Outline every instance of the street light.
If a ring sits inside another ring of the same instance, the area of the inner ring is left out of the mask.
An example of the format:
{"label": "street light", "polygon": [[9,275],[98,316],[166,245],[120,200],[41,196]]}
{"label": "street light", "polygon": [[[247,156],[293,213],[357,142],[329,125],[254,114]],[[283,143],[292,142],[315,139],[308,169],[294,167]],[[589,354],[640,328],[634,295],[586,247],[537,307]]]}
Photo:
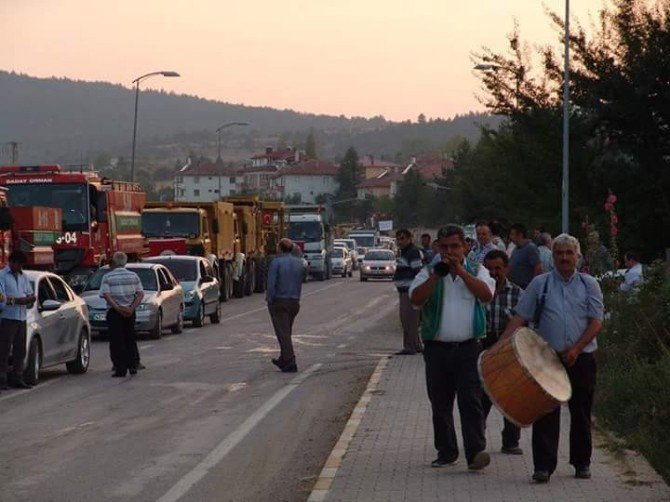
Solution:
{"label": "street light", "polygon": [[158,71],[156,72],[152,72],[139,77],[131,82],[136,85],[135,99],[134,120],[132,152],[131,160],[130,181],[134,182],[134,168],[135,160],[136,140],[138,109],[139,89],[139,85],[141,81],[156,75],[161,75],[165,77],[180,77],[179,73],[172,71]]}
{"label": "street light", "polygon": [[218,199],[221,200],[222,196],[221,191],[222,187],[221,180],[221,165],[218,164],[220,160],[222,165],[221,150],[221,133],[223,129],[234,126],[247,126],[250,124],[246,122],[230,122],[220,126],[216,131],[218,136],[217,159],[218,181]]}

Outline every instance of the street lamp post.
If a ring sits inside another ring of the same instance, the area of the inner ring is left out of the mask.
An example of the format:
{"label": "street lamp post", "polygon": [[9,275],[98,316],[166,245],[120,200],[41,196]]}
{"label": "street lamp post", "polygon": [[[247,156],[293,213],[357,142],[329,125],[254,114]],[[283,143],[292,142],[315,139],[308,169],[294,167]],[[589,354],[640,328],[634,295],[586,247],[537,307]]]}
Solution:
{"label": "street lamp post", "polygon": [[569,233],[569,114],[570,110],[569,103],[569,80],[570,76],[569,51],[569,39],[570,35],[569,16],[569,0],[565,0],[565,28],[564,51],[564,77],[563,100],[563,145],[562,174],[562,233]]}
{"label": "street lamp post", "polygon": [[222,162],[221,151],[221,133],[223,129],[234,126],[247,126],[250,124],[246,122],[230,122],[220,126],[220,127],[216,129],[217,135],[217,162],[216,162],[219,173],[218,180],[218,199],[221,200],[222,196],[221,192],[222,186],[221,179],[221,175],[219,162],[223,163]]}
{"label": "street lamp post", "polygon": [[180,77],[179,73],[172,71],[158,71],[156,72],[152,72],[139,77],[132,81],[136,88],[135,93],[134,121],[133,134],[132,151],[131,160],[130,181],[134,182],[134,166],[135,162],[136,140],[138,113],[139,87],[140,82],[143,80],[156,75],[161,75],[165,77]]}

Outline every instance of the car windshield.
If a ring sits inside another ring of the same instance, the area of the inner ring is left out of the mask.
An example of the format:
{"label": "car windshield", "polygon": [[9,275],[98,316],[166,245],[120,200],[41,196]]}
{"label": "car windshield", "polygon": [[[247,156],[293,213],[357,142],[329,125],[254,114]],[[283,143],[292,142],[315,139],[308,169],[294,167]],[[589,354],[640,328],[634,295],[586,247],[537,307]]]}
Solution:
{"label": "car windshield", "polygon": [[366,252],[364,259],[367,261],[389,261],[396,260],[394,256],[391,252],[377,251],[372,251],[367,253]]}
{"label": "car windshield", "polygon": [[322,237],[322,226],[320,222],[315,221],[307,222],[290,222],[288,233],[289,238],[293,240],[312,242],[319,241]]}
{"label": "car windshield", "polygon": [[333,251],[333,257],[338,258],[343,258],[344,256],[344,250],[343,248],[335,247]]}
{"label": "car windshield", "polygon": [[83,183],[51,184],[28,183],[30,184],[12,184],[7,196],[9,207],[39,206],[57,208],[62,209],[63,231],[81,231],[88,230],[89,220],[89,207],[87,186]]}
{"label": "car windshield", "polygon": [[[139,268],[127,267],[127,269],[135,273],[139,276],[142,286],[145,291],[157,291],[157,286],[156,275],[153,269],[145,268]],[[103,268],[97,270],[89,279],[83,291],[95,291],[100,289],[102,278],[112,270],[108,268]]]}
{"label": "car windshield", "polygon": [[353,250],[355,247],[353,241],[349,240],[335,240],[335,244],[343,245],[349,249],[349,250]]}
{"label": "car windshield", "polygon": [[356,243],[361,246],[367,247],[371,247],[375,246],[375,238],[374,234],[358,234],[350,237],[355,239]]}
{"label": "car windshield", "polygon": [[198,262],[194,260],[187,260],[171,259],[159,262],[169,269],[178,281],[196,281],[197,275]]}
{"label": "car windshield", "polygon": [[199,215],[194,212],[190,213],[168,212],[144,212],[142,215],[142,234],[147,237],[188,237],[193,238],[199,234]]}

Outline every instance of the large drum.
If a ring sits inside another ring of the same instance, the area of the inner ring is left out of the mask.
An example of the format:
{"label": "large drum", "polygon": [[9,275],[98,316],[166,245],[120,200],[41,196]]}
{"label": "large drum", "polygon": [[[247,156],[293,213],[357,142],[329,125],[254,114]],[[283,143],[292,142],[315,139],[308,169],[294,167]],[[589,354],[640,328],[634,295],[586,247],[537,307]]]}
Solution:
{"label": "large drum", "polygon": [[522,427],[527,427],[540,418],[570,399],[572,391],[568,376],[556,352],[530,328],[520,328],[510,337],[506,338],[480,354],[478,365],[479,375],[485,391],[494,405],[512,422]]}

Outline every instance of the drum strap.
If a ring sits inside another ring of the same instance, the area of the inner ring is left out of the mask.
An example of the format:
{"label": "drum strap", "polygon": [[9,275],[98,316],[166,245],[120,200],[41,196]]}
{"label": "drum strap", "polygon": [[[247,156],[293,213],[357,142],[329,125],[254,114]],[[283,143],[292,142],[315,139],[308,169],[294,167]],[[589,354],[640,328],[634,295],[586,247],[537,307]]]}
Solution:
{"label": "drum strap", "polygon": [[[542,315],[544,308],[547,296],[548,288],[548,284],[551,278],[551,274],[552,273],[548,274],[543,286],[542,292],[538,299],[536,303],[536,308],[534,313],[533,322],[534,329],[538,328],[540,323],[540,319]],[[580,280],[586,289],[588,294],[588,287],[586,281],[583,276],[582,272],[577,272]]]}

